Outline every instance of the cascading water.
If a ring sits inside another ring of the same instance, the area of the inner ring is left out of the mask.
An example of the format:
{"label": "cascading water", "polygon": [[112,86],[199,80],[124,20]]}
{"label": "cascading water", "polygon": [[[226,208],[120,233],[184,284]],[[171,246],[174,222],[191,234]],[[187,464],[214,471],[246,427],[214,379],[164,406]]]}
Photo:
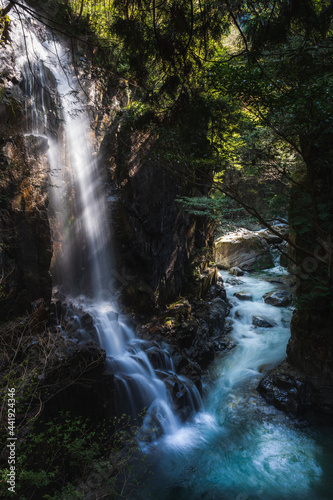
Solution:
{"label": "cascading water", "polygon": [[[230,316],[233,322],[231,337],[237,346],[231,351],[218,357],[210,368],[213,384],[208,392],[203,411],[198,413],[194,423],[187,423],[177,434],[163,438],[163,445],[155,448],[152,460],[156,482],[152,481],[150,492],[154,500],[314,500],[326,500],[331,499],[332,477],[329,471],[333,460],[332,451],[333,437],[330,429],[317,430],[285,415],[263,401],[255,389],[264,371],[275,366],[285,358],[286,346],[289,336],[291,308],[279,308],[264,303],[262,298],[265,293],[276,289],[277,284],[250,276],[243,276],[239,279],[222,272],[228,297],[233,305]],[[238,292],[246,292],[252,295],[252,301],[240,300],[233,295]],[[268,322],[265,327],[257,327],[253,324],[254,316]],[[145,498],[146,492],[139,498]]]}
{"label": "cascading water", "polygon": [[[146,426],[159,424],[159,433],[172,433],[178,430],[180,422],[171,409],[172,404],[164,382],[158,377],[149,360],[150,343],[137,340],[132,331],[121,318],[109,284],[112,280],[112,270],[110,258],[110,239],[107,223],[108,217],[105,190],[91,144],[91,131],[84,96],[73,70],[70,56],[65,48],[44,30],[42,42],[33,25],[41,29],[36,21],[32,22],[24,11],[15,8],[15,22],[21,26],[21,35],[16,38],[16,51],[20,56],[17,61],[24,77],[24,90],[28,98],[27,113],[27,133],[46,136],[49,142],[49,158],[52,189],[51,194],[51,209],[56,215],[56,233],[60,241],[56,242],[58,253],[57,271],[59,284],[73,298],[73,302],[89,312],[94,321],[101,347],[106,350],[109,370],[114,374],[119,411],[127,411],[135,415],[144,408],[148,408]],[[189,387],[188,404],[197,410],[200,405],[200,397],[195,387]],[[162,355],[163,361],[156,367],[176,377],[170,357]],[[142,347],[147,350],[148,356]]]}

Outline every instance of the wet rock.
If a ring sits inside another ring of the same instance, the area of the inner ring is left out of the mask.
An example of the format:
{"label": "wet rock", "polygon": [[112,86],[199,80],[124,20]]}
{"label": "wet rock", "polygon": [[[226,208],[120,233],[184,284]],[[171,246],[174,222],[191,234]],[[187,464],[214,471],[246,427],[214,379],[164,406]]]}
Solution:
{"label": "wet rock", "polygon": [[238,267],[232,267],[229,271],[230,274],[237,276],[242,276],[244,275],[244,271]]}
{"label": "wet rock", "polygon": [[191,313],[192,309],[190,304],[188,300],[186,299],[182,299],[178,301],[167,306],[168,315],[169,315],[174,318],[178,321],[182,321],[187,320],[191,317]]}
{"label": "wet rock", "polygon": [[[190,411],[193,404],[195,405],[195,402],[192,397],[192,392],[193,383],[189,380],[184,380],[175,374],[168,376],[164,381],[172,397],[172,398],[176,411],[187,409],[186,413],[188,417],[188,410]],[[199,408],[192,408],[192,410],[195,409],[197,410]]]}
{"label": "wet rock", "polygon": [[299,416],[304,413],[306,409],[310,407],[311,403],[311,396],[312,388],[308,383],[305,376],[296,370],[287,363],[284,363],[271,372],[261,380],[258,387],[258,391],[268,403],[273,405],[280,410]]}
{"label": "wet rock", "polygon": [[232,331],[234,322],[232,319],[227,319],[225,323],[225,329],[226,333],[228,333]]}
{"label": "wet rock", "polygon": [[299,310],[295,310],[291,322],[291,336],[287,348],[288,362],[302,373],[306,374],[307,379],[314,389],[311,395],[311,403],[313,408],[320,413],[333,416],[333,338],[332,334],[333,316],[330,298],[318,297],[316,303],[307,309]]}
{"label": "wet rock", "polygon": [[201,380],[202,370],[199,364],[194,361],[183,355],[179,355],[173,357],[174,362],[177,372],[187,377],[194,382],[200,393],[202,390],[202,382]]}
{"label": "wet rock", "polygon": [[239,285],[244,284],[244,282],[238,278],[227,278],[226,283],[231,284],[229,285],[235,286]]}
{"label": "wet rock", "polygon": [[238,267],[245,271],[252,271],[262,269],[270,268],[274,266],[268,243],[256,233],[242,229],[236,232],[231,233],[216,240],[214,245],[215,251],[215,261],[218,266],[223,269],[229,269],[234,267]]}
{"label": "wet rock", "polygon": [[72,334],[82,326],[78,317],[73,317],[66,325],[66,332],[69,332],[67,333]]}
{"label": "wet rock", "polygon": [[114,311],[109,311],[107,315],[109,320],[112,321],[118,321],[119,315],[118,313]]}
{"label": "wet rock", "polygon": [[81,318],[81,325],[86,328],[89,327],[93,326],[93,319],[91,315],[87,313],[85,313]]}
{"label": "wet rock", "polygon": [[159,346],[153,346],[146,350],[146,353],[149,360],[155,370],[170,370],[172,366],[172,359],[170,353],[165,349]]}
{"label": "wet rock", "polygon": [[252,324],[255,326],[263,328],[270,328],[274,326],[274,324],[259,316],[253,316],[252,320]]}
{"label": "wet rock", "polygon": [[198,363],[203,370],[207,369],[210,363],[214,360],[215,356],[215,347],[213,343],[214,342],[208,342],[204,344],[203,344],[201,349],[200,350],[197,354],[193,356],[194,360]]}
{"label": "wet rock", "polygon": [[286,291],[272,291],[274,292],[269,292],[264,295],[263,298],[265,303],[278,307],[286,307],[291,305],[292,301],[292,294]]}
{"label": "wet rock", "polygon": [[[221,279],[210,290],[207,301],[197,300],[188,301],[184,299],[169,305],[163,313],[155,316],[147,323],[138,325],[138,333],[141,338],[161,341],[169,345],[165,348],[171,355],[176,373],[184,375],[193,381],[198,389],[201,390],[201,371],[206,369],[214,359],[217,352],[228,349],[229,345],[225,338],[225,320],[231,306],[226,300],[226,296]],[[159,363],[160,368],[163,369]]]}
{"label": "wet rock", "polygon": [[192,292],[195,297],[199,299],[204,297],[208,293],[209,289],[217,282],[218,267],[214,266],[206,269],[195,278],[194,283],[192,287]]}
{"label": "wet rock", "polygon": [[215,298],[208,306],[208,310],[209,310],[208,314],[209,330],[210,335],[214,336],[216,335],[220,335],[223,331],[225,324],[225,320],[228,309],[227,303],[220,298]]}
{"label": "wet rock", "polygon": [[241,291],[242,292],[235,292],[233,295],[238,299],[244,301],[252,301],[253,298],[251,294],[250,293]]}
{"label": "wet rock", "polygon": [[216,284],[211,287],[209,291],[205,297],[205,300],[210,300],[215,298],[219,298],[226,302],[227,302],[226,291],[224,287],[224,283],[222,278],[220,277],[219,277]]}

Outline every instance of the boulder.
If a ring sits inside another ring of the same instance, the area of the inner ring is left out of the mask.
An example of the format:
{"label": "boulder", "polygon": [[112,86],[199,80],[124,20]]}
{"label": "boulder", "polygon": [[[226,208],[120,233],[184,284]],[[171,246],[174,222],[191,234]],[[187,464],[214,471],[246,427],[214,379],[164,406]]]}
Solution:
{"label": "boulder", "polygon": [[265,303],[278,307],[286,307],[291,305],[292,301],[292,294],[286,291],[272,291],[274,292],[269,292],[264,295],[263,298]]}
{"label": "boulder", "polygon": [[237,278],[227,278],[226,283],[227,283],[233,286],[237,285],[241,285],[245,283],[241,280]]}
{"label": "boulder", "polygon": [[239,231],[223,236],[215,241],[214,247],[215,249],[215,261],[218,267],[224,269],[228,269],[236,267],[240,268],[245,271],[252,271],[274,267],[273,259],[270,253],[269,245],[266,240],[256,233],[244,229],[239,230]]}
{"label": "boulder", "polygon": [[240,300],[245,301],[252,301],[252,295],[250,293],[241,291],[242,292],[237,292],[233,294],[234,296]]}
{"label": "boulder", "polygon": [[289,228],[286,224],[282,226],[271,226],[273,227],[271,228],[282,236],[279,236],[268,229],[264,230],[259,233],[261,237],[265,239],[268,243],[273,244],[278,244],[282,242],[284,238],[288,237],[289,233]]}
{"label": "boulder", "polygon": [[252,320],[252,324],[255,326],[262,328],[269,328],[274,326],[274,324],[259,316],[253,316]]}
{"label": "boulder", "polygon": [[258,391],[268,403],[273,405],[280,410],[298,416],[304,413],[310,406],[312,388],[309,384],[305,376],[301,374],[287,363],[283,363],[282,365],[267,374],[260,382],[258,387]]}
{"label": "boulder", "polygon": [[229,271],[229,273],[235,276],[242,276],[244,275],[244,271],[238,267],[232,267]]}

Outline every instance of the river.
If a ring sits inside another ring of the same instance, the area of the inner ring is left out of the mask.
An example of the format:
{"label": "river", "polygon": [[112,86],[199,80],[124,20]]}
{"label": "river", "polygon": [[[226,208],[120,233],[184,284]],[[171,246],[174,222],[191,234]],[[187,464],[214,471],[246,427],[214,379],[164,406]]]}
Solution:
{"label": "river", "polygon": [[[271,367],[275,366],[285,358],[286,347],[290,333],[289,327],[292,308],[279,308],[264,303],[262,297],[265,293],[276,289],[280,285],[267,281],[268,275],[249,275],[241,277],[242,284],[232,285],[225,282],[232,277],[227,272],[223,272],[227,294],[233,305],[230,316],[234,322],[231,337],[237,346],[226,354],[221,353],[210,368],[203,411],[174,435],[169,435],[149,449],[148,460],[153,470],[153,477],[141,498],[146,498],[148,490],[154,500],[200,500],[327,500],[332,498],[333,486],[333,429],[312,425],[286,415],[266,403],[257,392],[256,388],[263,372]],[[254,316],[260,316],[275,324],[269,328],[255,328],[252,322]],[[252,301],[242,301],[235,298],[233,294],[240,291],[252,293]]]}

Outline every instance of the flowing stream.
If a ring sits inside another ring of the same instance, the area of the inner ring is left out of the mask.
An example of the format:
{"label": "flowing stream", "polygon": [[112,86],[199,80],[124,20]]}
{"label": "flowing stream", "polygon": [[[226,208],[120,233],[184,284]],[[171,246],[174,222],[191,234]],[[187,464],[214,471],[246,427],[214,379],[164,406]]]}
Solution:
{"label": "flowing stream", "polygon": [[[154,500],[193,500],[198,499],[235,500],[328,500],[333,490],[331,474],[333,434],[327,430],[310,427],[293,419],[265,404],[256,391],[256,387],[263,372],[283,360],[289,335],[290,308],[277,308],[263,303],[261,296],[277,287],[261,277],[247,276],[241,278],[242,283],[226,284],[228,295],[233,304],[230,317],[234,322],[231,335],[237,346],[228,353],[220,355],[210,368],[210,381],[206,388],[206,397],[203,408],[197,390],[189,386],[188,400],[192,410],[198,410],[189,422],[182,424],[172,410],[172,404],[164,383],[155,370],[175,376],[171,358],[163,345],[159,350],[158,363],[153,368],[149,355],[154,346],[136,338],[119,311],[111,290],[112,268],[105,187],[91,144],[91,133],[85,100],[72,67],[69,51],[45,31],[42,37],[36,35],[41,28],[25,14],[16,10],[16,49],[27,96],[27,134],[40,135],[49,141],[50,180],[54,187],[51,193],[51,205],[61,239],[58,243],[58,280],[73,300],[92,315],[100,343],[107,353],[109,370],[115,374],[116,388],[122,409],[135,413],[144,406],[149,407],[147,427],[158,422],[160,429],[153,443],[147,445],[148,459],[155,473],[152,482],[136,498],[147,498],[148,491]],[[253,316],[259,316],[273,324],[270,328],[253,327]],[[233,296],[236,291],[251,292],[253,301],[242,302]],[[223,277],[227,282],[229,275],[223,272]],[[56,131],[57,119],[61,124]]]}
{"label": "flowing stream", "polygon": [[[333,435],[331,429],[313,427],[289,417],[265,403],[255,389],[264,371],[275,366],[285,358],[286,346],[290,334],[289,325],[292,312],[291,308],[279,308],[264,303],[262,297],[265,293],[276,289],[279,285],[269,282],[263,277],[246,276],[236,279],[223,272],[228,297],[233,305],[230,316],[234,323],[231,335],[237,346],[226,354],[221,354],[210,368],[211,383],[208,388],[203,410],[177,433],[163,438],[163,444],[151,449],[154,476],[148,488],[153,499],[176,500],[201,499],[230,500],[327,500],[332,498]],[[262,328],[253,326],[253,316],[258,316],[272,323],[272,327]],[[252,296],[252,301],[237,300],[233,294],[240,291],[249,292]]]}

